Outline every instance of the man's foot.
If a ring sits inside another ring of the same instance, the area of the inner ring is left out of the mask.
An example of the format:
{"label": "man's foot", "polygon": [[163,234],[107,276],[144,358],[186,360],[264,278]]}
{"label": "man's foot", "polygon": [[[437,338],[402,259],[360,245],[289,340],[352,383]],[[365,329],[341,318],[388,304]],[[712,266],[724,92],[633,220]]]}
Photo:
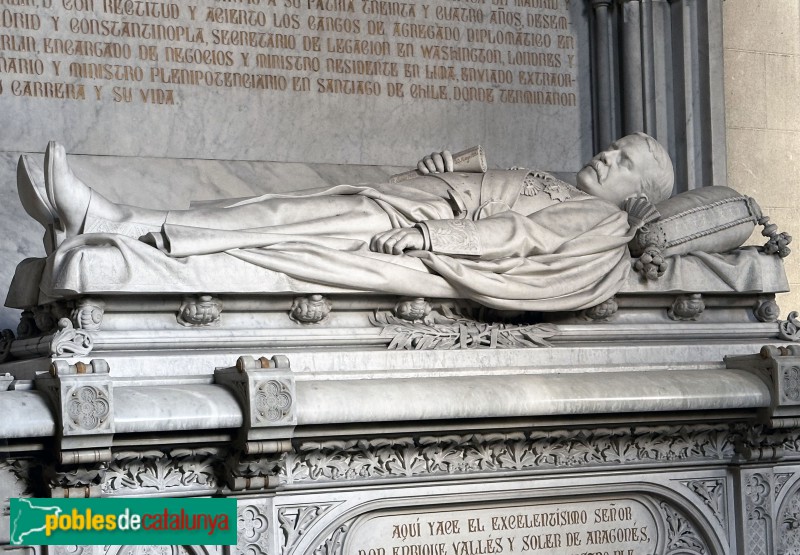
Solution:
{"label": "man's foot", "polygon": [[54,223],[56,216],[55,209],[48,200],[46,195],[44,173],[40,167],[36,165],[30,157],[22,155],[18,161],[17,172],[17,184],[19,197],[26,213],[45,227]]}
{"label": "man's foot", "polygon": [[56,228],[66,232],[66,237],[72,237],[81,233],[92,196],[92,190],[73,174],[67,163],[64,147],[56,142],[50,142],[45,153],[45,181],[47,196],[57,215]]}
{"label": "man's foot", "polygon": [[34,163],[32,159],[24,155],[19,158],[17,169],[17,184],[19,197],[26,213],[40,223],[45,229],[43,240],[46,254],[50,254],[64,238],[64,233],[56,230],[56,223],[57,217],[56,210],[47,198],[44,173],[40,167]]}

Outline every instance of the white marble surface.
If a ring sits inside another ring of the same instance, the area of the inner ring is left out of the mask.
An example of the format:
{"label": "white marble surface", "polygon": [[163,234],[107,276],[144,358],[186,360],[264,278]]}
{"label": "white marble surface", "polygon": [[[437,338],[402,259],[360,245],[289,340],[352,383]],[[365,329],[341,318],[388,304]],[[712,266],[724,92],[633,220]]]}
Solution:
{"label": "white marble surface", "polygon": [[298,425],[477,418],[578,415],[582,414],[747,409],[770,406],[770,394],[765,384],[753,374],[745,371],[707,370],[700,372],[682,370],[670,372],[606,372],[602,374],[567,374],[465,377],[394,380],[335,380],[323,382],[297,382],[298,401],[297,410]]}
{"label": "white marble surface", "polygon": [[[187,208],[191,201],[251,196],[268,192],[280,192],[340,183],[377,182],[385,181],[388,176],[406,169],[416,163],[416,158],[409,159],[406,166],[344,166],[333,164],[297,164],[208,160],[191,160],[152,158],[123,158],[111,156],[91,156],[69,155],[69,161],[78,176],[113,201],[154,208]],[[0,228],[5,238],[0,247],[0,291],[7,291],[17,264],[27,257],[41,257],[45,255],[41,240],[43,233],[42,227],[24,212],[18,197],[16,183],[16,164],[21,152],[0,152]],[[0,327],[15,330],[18,322],[18,311],[2,308],[0,312]],[[42,163],[42,152],[29,152],[37,163]],[[419,158],[427,152],[421,151]]]}
{"label": "white marble surface", "polygon": [[[502,165],[533,163],[556,169],[576,171],[591,149],[591,104],[588,14],[582,2],[560,2],[557,10],[503,6],[499,21],[492,18],[495,4],[472,3],[468,7],[482,12],[480,22],[463,23],[440,11],[454,6],[441,0],[424,3],[431,9],[427,16],[420,2],[408,2],[417,9],[414,14],[383,16],[364,10],[361,2],[332,4],[297,2],[295,8],[284,8],[285,2],[233,5],[267,17],[267,25],[206,20],[206,10],[220,5],[208,0],[196,1],[197,17],[192,19],[186,5],[174,2],[178,17],[162,19],[115,14],[98,6],[95,13],[68,8],[58,1],[49,8],[20,8],[21,12],[39,18],[38,24],[14,31],[33,40],[43,63],[39,76],[8,70],[0,100],[0,118],[4,131],[0,139],[0,151],[37,149],[50,138],[63,141],[70,151],[86,154],[364,164],[396,163],[396,158],[414,155],[418,146],[440,149],[448,145],[458,150],[483,141]],[[206,85],[205,74],[199,84],[166,83],[156,72],[163,70],[169,76],[171,70],[278,76],[288,79],[285,90],[261,90],[241,87]],[[92,31],[92,23],[117,24],[123,21],[164,25],[204,32],[202,41],[133,39]],[[124,58],[103,58],[46,52],[45,39],[97,40],[132,47],[131,56]],[[575,106],[563,106],[501,102],[499,88],[575,94]],[[218,43],[214,31],[292,36],[297,40],[293,49]],[[497,50],[499,61],[471,60],[463,62],[422,56],[422,45]],[[318,71],[258,67],[255,57],[263,52],[319,59]],[[396,77],[329,70],[327,60],[396,62]],[[84,85],[84,99],[67,99],[24,95],[24,82]],[[363,81],[381,84],[380,96],[318,92],[331,89],[327,79]],[[327,40],[385,41],[390,51],[376,55],[350,51],[332,52]],[[141,78],[86,77],[87,67],[69,68],[70,63],[84,64],[107,62]],[[395,31],[394,24],[442,27],[458,34],[457,40],[409,37],[407,28]],[[223,62],[211,64],[170,59],[166,47],[227,57]],[[574,85],[532,85],[517,73],[538,72],[565,74]],[[507,62],[507,51],[557,55],[559,62],[514,64]],[[493,102],[456,100],[455,88],[493,89]],[[508,78],[476,81],[461,75],[461,69],[508,71]],[[447,89],[447,100],[412,96],[411,85]],[[527,33],[521,45],[502,37],[500,44],[474,33],[519,32]],[[172,91],[174,104],[151,104],[142,95],[153,89]],[[453,67],[451,78],[426,78],[426,67]],[[564,26],[543,25],[532,18],[539,16],[566,18]],[[403,83],[404,97],[388,95],[389,83]],[[385,34],[369,33],[368,22],[384,24]],[[294,78],[309,78],[308,90],[296,89]],[[141,56],[139,46],[150,47],[159,60]],[[352,27],[357,20],[359,30],[331,32],[333,25]],[[418,76],[406,74],[405,64],[416,65]],[[302,40],[320,40],[319,52]],[[38,57],[24,51],[15,53],[24,60]],[[332,21],[322,30],[317,22],[327,17]],[[565,36],[570,45],[559,45],[558,36]],[[51,18],[61,18],[57,29]],[[242,54],[250,54],[246,65]]]}

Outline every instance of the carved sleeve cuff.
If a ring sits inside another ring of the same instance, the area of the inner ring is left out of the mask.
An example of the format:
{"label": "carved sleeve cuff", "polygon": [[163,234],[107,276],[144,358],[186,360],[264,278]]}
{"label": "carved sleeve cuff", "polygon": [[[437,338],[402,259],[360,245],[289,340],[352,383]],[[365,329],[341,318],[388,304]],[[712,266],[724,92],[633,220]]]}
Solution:
{"label": "carved sleeve cuff", "polygon": [[479,236],[474,221],[461,219],[453,219],[449,220],[426,220],[416,225],[422,230],[427,249],[433,252],[441,254],[463,256],[481,256],[481,248]]}

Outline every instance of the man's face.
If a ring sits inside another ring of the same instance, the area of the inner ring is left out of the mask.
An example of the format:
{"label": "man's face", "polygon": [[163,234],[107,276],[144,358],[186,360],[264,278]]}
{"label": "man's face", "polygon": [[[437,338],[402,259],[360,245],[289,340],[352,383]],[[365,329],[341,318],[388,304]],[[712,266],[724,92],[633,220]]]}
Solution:
{"label": "man's face", "polygon": [[577,173],[577,185],[579,189],[589,194],[609,201],[621,207],[627,198],[634,197],[642,193],[642,179],[644,175],[657,169],[657,162],[649,149],[645,139],[636,135],[630,135],[618,140],[607,149],[599,153],[583,168]]}

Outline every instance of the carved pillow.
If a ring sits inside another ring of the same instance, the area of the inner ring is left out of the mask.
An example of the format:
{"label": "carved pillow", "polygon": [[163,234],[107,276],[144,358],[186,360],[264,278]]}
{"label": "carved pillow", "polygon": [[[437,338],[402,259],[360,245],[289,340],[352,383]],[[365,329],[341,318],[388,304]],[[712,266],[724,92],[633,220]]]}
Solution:
{"label": "carved pillow", "polygon": [[760,208],[752,198],[745,196],[730,188],[719,186],[710,186],[686,192],[675,196],[657,205],[660,215],[659,219],[644,226],[639,230],[630,245],[632,256],[640,256],[646,247],[653,246],[659,248],[664,256],[680,255],[695,252],[726,252],[739,247],[749,238],[761,214]]}

